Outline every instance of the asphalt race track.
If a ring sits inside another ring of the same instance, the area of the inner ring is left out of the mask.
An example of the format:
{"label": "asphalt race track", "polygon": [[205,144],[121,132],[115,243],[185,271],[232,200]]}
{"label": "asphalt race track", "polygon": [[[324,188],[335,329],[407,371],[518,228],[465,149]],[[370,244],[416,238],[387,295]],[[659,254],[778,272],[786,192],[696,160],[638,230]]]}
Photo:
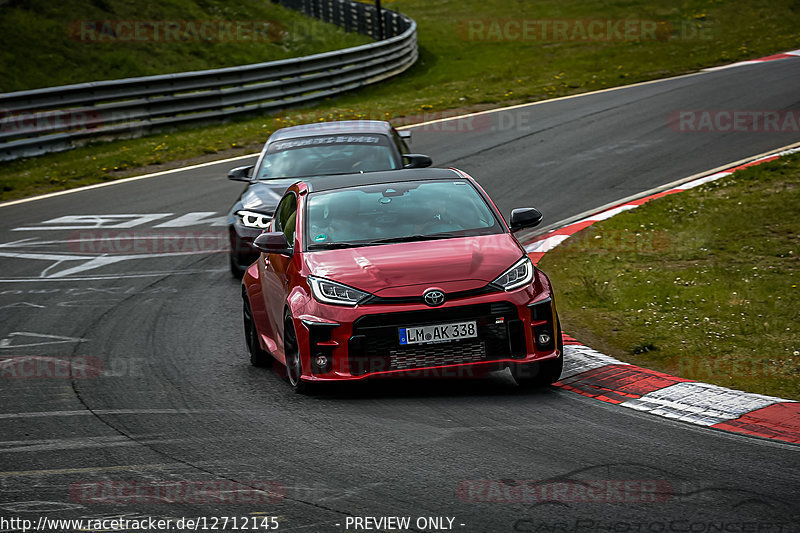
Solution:
{"label": "asphalt race track", "polygon": [[[706,429],[613,406],[556,388],[530,393],[520,393],[506,372],[475,380],[425,381],[402,380],[334,387],[313,398],[295,395],[278,371],[255,369],[248,364],[242,330],[240,289],[227,270],[225,212],[242,188],[224,178],[231,162],[0,208],[0,369],[0,516],[25,518],[168,517],[277,517],[281,531],[345,532],[348,517],[411,517],[411,530],[460,531],[766,533],[800,531],[800,447]],[[507,215],[512,207],[535,205],[545,213],[546,225],[650,188],[800,140],[797,132],[679,132],[667,124],[672,112],[684,110],[796,110],[800,105],[800,57],[695,75],[416,128],[412,148],[432,156],[436,165],[454,165],[476,176]],[[193,491],[205,481],[239,482],[237,498],[256,497],[257,502],[212,501],[213,497]],[[147,490],[169,483],[179,491],[175,503],[160,502]],[[72,377],[42,375],[64,369],[47,357],[71,362]],[[446,517],[442,524],[415,522],[421,517]],[[241,487],[270,487],[271,493],[247,491]]]}

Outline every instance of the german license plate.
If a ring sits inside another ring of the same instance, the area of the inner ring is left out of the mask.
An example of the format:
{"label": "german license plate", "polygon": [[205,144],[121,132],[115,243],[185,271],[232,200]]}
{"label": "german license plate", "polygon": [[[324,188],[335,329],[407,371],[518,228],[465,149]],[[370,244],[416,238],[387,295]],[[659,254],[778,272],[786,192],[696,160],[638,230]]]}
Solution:
{"label": "german license plate", "polygon": [[468,338],[473,338],[477,337],[477,332],[476,321],[469,321],[455,323],[436,325],[405,327],[399,328],[399,337],[401,345],[407,345],[425,343],[445,342]]}

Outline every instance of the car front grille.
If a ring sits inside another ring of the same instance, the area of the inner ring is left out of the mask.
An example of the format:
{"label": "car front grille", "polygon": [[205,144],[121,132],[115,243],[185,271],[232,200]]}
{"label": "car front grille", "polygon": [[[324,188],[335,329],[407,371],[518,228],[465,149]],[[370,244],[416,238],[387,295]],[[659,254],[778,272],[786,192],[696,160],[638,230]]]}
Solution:
{"label": "car front grille", "polygon": [[[509,303],[498,303],[376,315],[367,315],[357,320],[354,325],[354,333],[349,342],[349,363],[351,375],[360,375],[381,371],[406,370],[437,366],[461,364],[489,361],[511,357],[525,357],[524,331],[521,327],[515,307]],[[449,323],[469,320],[476,320],[478,337],[430,344],[400,345],[397,328]]]}
{"label": "car front grille", "polygon": [[391,364],[390,370],[403,370],[436,366],[477,362],[486,360],[485,342],[474,342],[448,343],[444,345],[422,346],[415,346],[399,350],[393,350],[389,352]]}

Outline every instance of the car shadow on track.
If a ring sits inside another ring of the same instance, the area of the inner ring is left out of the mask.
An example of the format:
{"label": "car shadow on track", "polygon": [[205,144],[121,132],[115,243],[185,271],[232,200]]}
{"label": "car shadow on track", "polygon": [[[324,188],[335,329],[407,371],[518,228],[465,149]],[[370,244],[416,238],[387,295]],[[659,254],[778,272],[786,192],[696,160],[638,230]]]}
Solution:
{"label": "car shadow on track", "polygon": [[[328,400],[426,398],[446,398],[524,396],[553,397],[557,391],[555,387],[526,388],[518,386],[507,369],[480,376],[464,378],[430,378],[408,377],[382,378],[360,381],[354,381],[335,383],[320,383],[314,384],[310,397]],[[285,387],[286,394],[294,394],[289,385],[282,365],[276,363],[273,368],[266,372],[276,388]]]}

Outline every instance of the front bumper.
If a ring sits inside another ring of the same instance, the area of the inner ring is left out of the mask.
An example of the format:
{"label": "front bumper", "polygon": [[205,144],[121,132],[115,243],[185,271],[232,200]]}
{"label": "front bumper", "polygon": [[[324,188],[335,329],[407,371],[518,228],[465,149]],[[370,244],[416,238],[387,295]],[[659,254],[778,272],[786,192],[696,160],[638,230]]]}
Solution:
{"label": "front bumper", "polygon": [[[449,301],[440,307],[433,308],[420,304],[393,304],[363,305],[355,308],[322,304],[311,299],[300,313],[295,315],[295,324],[304,372],[303,379],[310,381],[360,380],[369,378],[398,376],[413,377],[473,377],[514,365],[532,364],[561,357],[557,341],[559,325],[554,303],[549,291],[537,291],[534,285],[512,292],[500,292]],[[472,321],[476,322],[478,337],[438,343],[400,345],[398,328]]]}

